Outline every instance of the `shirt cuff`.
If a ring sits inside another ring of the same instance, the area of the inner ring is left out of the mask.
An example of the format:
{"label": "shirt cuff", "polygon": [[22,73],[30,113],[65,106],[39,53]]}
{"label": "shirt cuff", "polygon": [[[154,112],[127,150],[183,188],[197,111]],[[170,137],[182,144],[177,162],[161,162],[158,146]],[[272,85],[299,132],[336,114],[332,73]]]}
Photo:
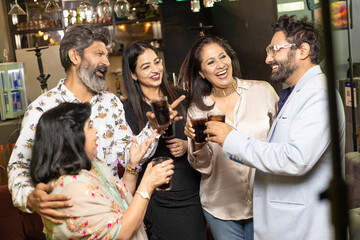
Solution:
{"label": "shirt cuff", "polygon": [[223,151],[227,153],[227,152],[231,152],[231,149],[233,149],[233,143],[236,142],[236,136],[238,132],[239,131],[237,131],[233,129],[228,135],[225,140],[223,144]]}
{"label": "shirt cuff", "polygon": [[228,135],[225,140],[223,146],[223,151],[226,157],[230,159],[241,164],[245,164],[243,160],[240,157],[242,149],[242,144],[244,144],[247,137],[245,134],[243,134],[236,130],[232,130]]}
{"label": "shirt cuff", "polygon": [[30,190],[32,191],[28,191],[24,194],[22,200],[23,198],[23,204],[24,208],[19,209],[21,210],[28,213],[34,213],[34,210],[32,209],[28,206],[27,207],[27,203],[29,196],[33,190],[36,190],[34,189]]}

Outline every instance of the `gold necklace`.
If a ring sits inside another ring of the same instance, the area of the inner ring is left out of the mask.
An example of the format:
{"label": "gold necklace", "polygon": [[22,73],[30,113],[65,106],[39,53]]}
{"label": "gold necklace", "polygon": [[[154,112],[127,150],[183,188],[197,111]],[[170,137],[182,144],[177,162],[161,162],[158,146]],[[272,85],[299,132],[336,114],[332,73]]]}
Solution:
{"label": "gold necklace", "polygon": [[220,89],[215,87],[212,88],[212,94],[216,97],[221,97],[219,98],[229,96],[231,94],[236,91],[237,87],[237,81],[235,81],[237,80],[233,81],[231,85],[228,87],[224,89]]}

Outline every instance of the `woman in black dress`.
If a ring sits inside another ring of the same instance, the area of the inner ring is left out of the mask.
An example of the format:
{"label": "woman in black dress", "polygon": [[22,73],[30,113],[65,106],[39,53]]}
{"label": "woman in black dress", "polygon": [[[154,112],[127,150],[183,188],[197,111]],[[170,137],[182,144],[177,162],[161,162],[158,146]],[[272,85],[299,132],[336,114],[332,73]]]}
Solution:
{"label": "woman in black dress", "polygon": [[[199,192],[200,174],[189,165],[187,158],[187,138],[184,133],[184,127],[186,120],[175,122],[175,137],[168,139],[160,137],[156,151],[153,157],[164,156],[168,156],[174,160],[174,174],[172,178],[172,190],[164,192],[154,191],[150,201],[144,221],[149,239],[164,240],[199,240],[206,239],[206,223],[203,215],[199,197]],[[171,87],[164,75],[164,68],[156,50],[153,46],[146,42],[134,42],[127,47],[123,53],[122,64],[123,77],[128,99],[124,103],[124,107],[126,119],[135,135],[146,126],[147,119],[146,112],[151,111],[150,100],[166,95],[170,104],[180,96],[186,94],[185,91]],[[186,99],[175,109],[185,118],[188,105]],[[143,171],[140,171],[138,181],[142,179]],[[146,169],[146,164],[145,162],[142,169]]]}

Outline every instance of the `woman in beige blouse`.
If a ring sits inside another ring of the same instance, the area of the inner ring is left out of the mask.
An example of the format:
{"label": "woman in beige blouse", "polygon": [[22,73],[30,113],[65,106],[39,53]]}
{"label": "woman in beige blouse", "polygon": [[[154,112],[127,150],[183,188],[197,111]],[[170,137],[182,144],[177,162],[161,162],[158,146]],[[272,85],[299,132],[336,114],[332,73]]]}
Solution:
{"label": "woman in beige blouse", "polygon": [[54,184],[54,189],[50,194],[64,194],[71,197],[73,207],[57,209],[58,211],[71,213],[70,217],[64,219],[60,225],[43,218],[44,232],[48,239],[120,239],[143,240],[147,239],[142,223],[151,194],[154,188],[170,181],[173,172],[173,160],[169,160],[155,166],[150,162],[135,193],[135,185],[141,168],[137,167],[141,159],[155,138],[156,132],[140,145],[136,147],[136,140],[134,135],[130,151],[130,160],[122,179],[113,176],[106,163],[95,157],[97,153],[97,130],[89,119],[91,112],[91,104],[83,103],[73,103],[65,102],[45,112],[41,117],[37,126],[36,135],[30,170],[32,181],[36,184],[41,182]]}
{"label": "woman in beige blouse", "polygon": [[[188,120],[197,117],[206,117],[207,113],[226,114],[225,122],[234,128],[247,134],[252,137],[265,141],[272,122],[276,114],[278,98],[273,88],[266,81],[245,80],[240,78],[240,65],[235,52],[224,40],[214,36],[205,36],[196,41],[188,54],[182,67],[183,79],[189,83],[190,104],[188,111]],[[255,170],[230,160],[224,154],[220,145],[209,141],[204,144],[194,144],[195,132],[190,121],[186,123],[185,133],[189,139],[189,161],[192,167],[199,171],[202,175],[200,190],[200,196],[204,214],[215,239],[240,240],[238,239],[253,240],[252,199]]]}

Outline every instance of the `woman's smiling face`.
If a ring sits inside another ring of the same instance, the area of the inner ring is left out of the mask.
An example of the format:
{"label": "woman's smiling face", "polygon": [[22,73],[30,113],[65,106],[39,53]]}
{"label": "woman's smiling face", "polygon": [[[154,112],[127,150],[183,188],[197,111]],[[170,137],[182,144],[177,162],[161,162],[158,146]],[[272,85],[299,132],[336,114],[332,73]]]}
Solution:
{"label": "woman's smiling face", "polygon": [[156,54],[152,49],[146,49],[142,54],[138,56],[136,68],[136,72],[132,74],[133,79],[139,82],[142,88],[158,88],[160,85],[162,81],[163,73],[164,67],[163,69],[162,61]]}
{"label": "woman's smiling face", "polygon": [[202,78],[206,78],[212,85],[214,87],[221,88],[225,88],[229,86],[233,81],[233,74],[232,63],[231,59],[227,54],[224,48],[222,48],[219,44],[215,43],[210,43],[203,46],[200,53],[201,63],[201,69],[199,73]]}

